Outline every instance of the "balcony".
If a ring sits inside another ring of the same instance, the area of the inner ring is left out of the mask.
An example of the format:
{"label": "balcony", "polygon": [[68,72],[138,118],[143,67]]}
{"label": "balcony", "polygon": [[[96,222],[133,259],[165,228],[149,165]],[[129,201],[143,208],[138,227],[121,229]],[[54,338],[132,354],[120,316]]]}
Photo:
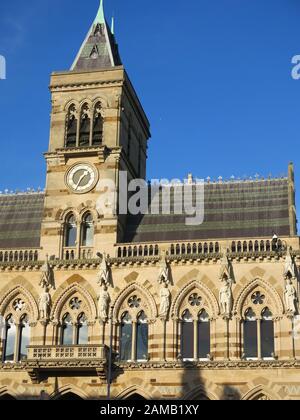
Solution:
{"label": "balcony", "polygon": [[68,261],[72,261],[80,259],[83,260],[91,260],[93,257],[94,248],[81,246],[79,249],[75,247],[64,247],[63,250],[63,260]]}
{"label": "balcony", "polygon": [[26,362],[26,368],[33,382],[34,383],[38,383],[43,376],[57,376],[58,373],[63,376],[72,372],[86,373],[88,375],[98,375],[103,381],[106,377],[107,355],[107,347],[103,345],[80,345],[76,346],[28,346],[28,358]]}
{"label": "balcony", "polygon": [[98,346],[87,345],[83,346],[28,346],[28,360],[37,360],[41,361],[58,360],[75,360],[79,361],[84,360],[106,360],[106,346]]}

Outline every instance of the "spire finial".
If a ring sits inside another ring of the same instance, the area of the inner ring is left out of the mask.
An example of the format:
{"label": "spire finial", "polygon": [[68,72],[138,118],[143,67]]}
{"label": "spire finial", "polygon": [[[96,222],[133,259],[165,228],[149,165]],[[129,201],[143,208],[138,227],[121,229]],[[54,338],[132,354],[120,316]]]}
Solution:
{"label": "spire finial", "polygon": [[104,5],[104,0],[100,0],[99,10],[98,11],[97,15],[95,19],[95,23],[105,23]]}
{"label": "spire finial", "polygon": [[111,31],[112,35],[115,35],[115,20],[114,16],[112,16],[111,25]]}

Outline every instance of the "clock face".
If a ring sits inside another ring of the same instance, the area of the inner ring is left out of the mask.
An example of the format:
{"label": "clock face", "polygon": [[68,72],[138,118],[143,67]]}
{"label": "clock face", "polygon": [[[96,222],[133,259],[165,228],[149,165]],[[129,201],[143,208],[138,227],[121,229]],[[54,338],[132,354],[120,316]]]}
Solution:
{"label": "clock face", "polygon": [[66,179],[67,186],[75,193],[82,194],[88,192],[94,188],[98,180],[98,173],[96,169],[92,166],[87,164],[77,164],[71,168],[67,174]]}

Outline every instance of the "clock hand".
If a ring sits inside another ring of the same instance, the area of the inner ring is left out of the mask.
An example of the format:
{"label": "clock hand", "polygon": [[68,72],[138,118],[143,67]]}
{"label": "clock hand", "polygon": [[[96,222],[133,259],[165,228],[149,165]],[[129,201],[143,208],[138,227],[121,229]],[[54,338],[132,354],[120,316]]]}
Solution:
{"label": "clock hand", "polygon": [[75,190],[77,190],[82,180],[88,175],[88,171],[85,171],[80,178],[75,188]]}

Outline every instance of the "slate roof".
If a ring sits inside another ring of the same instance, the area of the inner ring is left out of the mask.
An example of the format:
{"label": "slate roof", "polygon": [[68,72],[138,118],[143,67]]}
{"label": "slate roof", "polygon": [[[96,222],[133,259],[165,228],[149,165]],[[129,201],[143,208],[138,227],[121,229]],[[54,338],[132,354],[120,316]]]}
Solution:
{"label": "slate roof", "polygon": [[41,223],[43,214],[44,200],[44,194],[40,193],[29,193],[31,194],[0,195],[0,249],[29,248],[38,248],[40,245]]}
{"label": "slate roof", "polygon": [[[185,226],[185,216],[174,215],[161,215],[128,216],[123,243],[132,242],[152,242],[219,239],[272,237],[274,232],[279,236],[284,237],[290,236],[288,188],[288,179],[274,179],[262,181],[215,183],[205,184],[205,211],[204,224],[197,226]],[[44,193],[32,193],[30,194],[0,195],[0,249],[29,248],[38,248],[40,244],[41,224],[43,215],[44,199]]]}
{"label": "slate roof", "polygon": [[71,68],[71,70],[77,71],[86,70],[94,70],[105,69],[117,66],[122,65],[118,50],[118,47],[114,35],[106,21],[104,14],[103,4],[103,0],[101,0],[99,11],[87,35]]}
{"label": "slate roof", "polygon": [[168,215],[162,215],[128,216],[124,242],[146,242],[215,239],[272,237],[274,232],[279,236],[290,236],[288,179],[274,179],[268,180],[241,182],[211,183],[205,185],[204,204],[204,224],[197,226],[187,226],[185,222],[186,216],[172,214]]}

